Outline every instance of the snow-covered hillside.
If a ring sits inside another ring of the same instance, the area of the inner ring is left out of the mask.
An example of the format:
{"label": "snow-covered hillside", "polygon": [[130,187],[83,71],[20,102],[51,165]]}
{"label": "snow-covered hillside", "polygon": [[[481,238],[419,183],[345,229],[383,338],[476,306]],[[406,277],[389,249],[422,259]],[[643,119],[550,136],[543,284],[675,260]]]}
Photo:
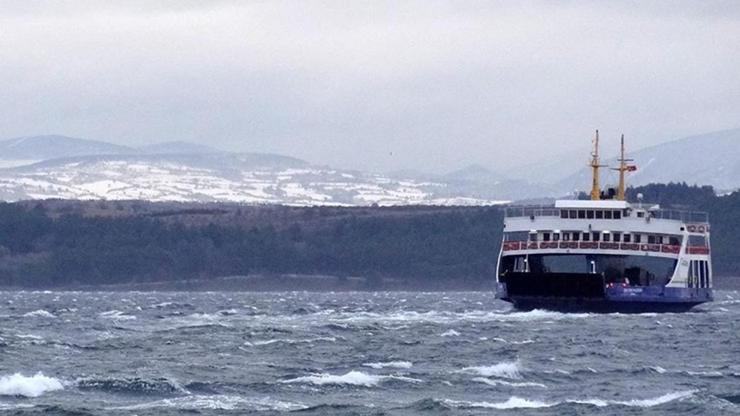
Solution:
{"label": "snow-covered hillside", "polygon": [[295,205],[361,205],[438,204],[443,205],[492,204],[498,201],[451,194],[444,183],[440,183],[393,179],[386,176],[314,166],[297,159],[277,155],[255,154],[221,154],[158,155],[120,155],[90,156],[50,160],[28,166],[0,170],[0,198],[7,200],[60,198],[69,199],[140,199],[154,201],[226,201],[248,203],[275,203]]}

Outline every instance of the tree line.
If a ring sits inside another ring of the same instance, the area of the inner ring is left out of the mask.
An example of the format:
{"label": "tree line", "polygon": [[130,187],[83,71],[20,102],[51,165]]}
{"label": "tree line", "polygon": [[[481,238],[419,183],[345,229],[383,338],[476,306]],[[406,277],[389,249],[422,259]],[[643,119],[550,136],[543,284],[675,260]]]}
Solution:
{"label": "tree line", "polygon": [[[137,202],[103,204],[98,201],[32,201],[0,204],[0,286],[45,287],[207,279],[222,276],[258,274],[315,274],[427,280],[456,279],[460,281],[493,279],[502,230],[503,209],[499,207],[301,207],[220,205],[208,208],[182,208],[153,204],[130,211],[123,205],[142,204]],[[681,183],[630,188],[628,194],[632,200],[640,192],[645,200],[671,206],[709,211],[711,221],[714,270],[718,275],[734,275],[740,268],[740,249],[740,192],[717,197],[711,187],[697,187]]]}

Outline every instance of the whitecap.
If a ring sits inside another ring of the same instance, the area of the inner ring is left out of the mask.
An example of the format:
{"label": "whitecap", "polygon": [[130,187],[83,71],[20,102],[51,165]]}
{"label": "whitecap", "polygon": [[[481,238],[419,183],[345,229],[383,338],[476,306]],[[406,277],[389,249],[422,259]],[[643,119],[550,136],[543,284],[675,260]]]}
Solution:
{"label": "whitecap", "polygon": [[269,345],[277,343],[292,344],[308,343],[321,342],[336,342],[337,339],[334,337],[316,337],[318,338],[300,339],[273,339],[257,341],[249,342],[245,343],[245,345],[256,346],[260,346]]}
{"label": "whitecap", "polygon": [[494,377],[512,379],[521,379],[521,373],[520,375],[521,367],[520,362],[518,361],[504,362],[488,366],[477,366],[462,368],[459,372],[479,374],[478,375],[486,377]]}
{"label": "whitecap", "polygon": [[495,386],[523,387],[532,387],[547,388],[547,386],[543,384],[534,382],[510,382],[502,380],[492,379],[487,378],[483,377],[478,377],[471,379],[474,381],[483,383],[488,385]]}
{"label": "whitecap", "polygon": [[34,311],[25,313],[23,316],[26,317],[33,317],[52,318],[56,318],[56,316],[45,310],[41,309]]}
{"label": "whitecap", "polygon": [[27,377],[19,373],[8,376],[4,376],[0,377],[0,395],[5,396],[14,396],[37,397],[46,392],[54,391],[63,389],[63,385],[58,379],[45,376],[40,372],[33,376]]}
{"label": "whitecap", "polygon": [[648,367],[652,370],[660,374],[663,374],[667,372],[667,370],[659,366],[651,366],[653,367]]}
{"label": "whitecap", "polygon": [[687,398],[693,395],[696,391],[694,390],[669,393],[655,398],[645,399],[637,399],[626,401],[606,400],[597,398],[579,399],[573,399],[556,402],[548,402],[529,399],[513,396],[503,402],[470,402],[449,400],[445,400],[444,403],[453,407],[464,408],[484,408],[504,410],[510,409],[541,408],[547,408],[557,406],[566,403],[596,406],[596,407],[617,406],[639,407],[644,408],[652,407]]}
{"label": "whitecap", "polygon": [[380,375],[374,375],[365,373],[358,371],[351,371],[343,375],[337,375],[322,373],[310,375],[282,381],[282,383],[305,383],[317,385],[349,385],[369,387],[373,387],[384,381],[393,380],[416,383],[422,381],[414,378],[400,376]]}
{"label": "whitecap", "polygon": [[271,399],[270,397],[256,398],[251,398],[229,395],[194,395],[160,400],[151,402],[119,407],[110,408],[110,410],[137,410],[163,408],[173,408],[181,410],[228,410],[245,409],[257,411],[269,411],[273,410],[282,411],[289,411],[305,409],[308,407],[301,404]]}
{"label": "whitecap", "polygon": [[136,316],[126,315],[124,312],[116,310],[113,310],[109,311],[103,312],[99,314],[100,317],[105,319],[124,320],[133,320],[137,319]]}
{"label": "whitecap", "polygon": [[43,340],[43,337],[31,334],[16,334],[16,337],[22,339],[41,340]]}
{"label": "whitecap", "polygon": [[407,369],[411,368],[413,364],[407,361],[392,361],[388,362],[382,362],[368,363],[364,363],[363,366],[370,367],[375,369],[392,368]]}
{"label": "whitecap", "polygon": [[556,404],[521,398],[516,396],[513,396],[503,402],[469,402],[463,401],[445,400],[444,403],[452,407],[465,408],[483,408],[503,410],[514,409],[526,409],[550,407],[554,406]]}
{"label": "whitecap", "polygon": [[696,393],[696,389],[689,391],[684,391],[668,393],[658,397],[646,399],[635,399],[627,401],[606,400],[600,399],[570,400],[566,401],[569,403],[584,404],[593,405],[599,407],[603,407],[611,405],[617,405],[633,407],[651,407],[660,405],[689,397]]}
{"label": "whitecap", "polygon": [[440,335],[442,337],[447,337],[458,336],[461,334],[453,329],[451,329],[445,332]]}

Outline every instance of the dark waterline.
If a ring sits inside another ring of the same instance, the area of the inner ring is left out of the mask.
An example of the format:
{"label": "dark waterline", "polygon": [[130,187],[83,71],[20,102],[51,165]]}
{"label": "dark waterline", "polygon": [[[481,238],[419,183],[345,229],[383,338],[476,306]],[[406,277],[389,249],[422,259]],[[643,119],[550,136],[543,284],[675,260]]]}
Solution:
{"label": "dark waterline", "polygon": [[510,311],[510,305],[493,299],[490,292],[225,293],[221,292],[0,292],[0,412],[16,414],[133,414],[142,415],[209,414],[423,414],[590,414],[609,415],[740,414],[740,330],[740,291],[718,291],[715,301],[688,313],[636,315]]}

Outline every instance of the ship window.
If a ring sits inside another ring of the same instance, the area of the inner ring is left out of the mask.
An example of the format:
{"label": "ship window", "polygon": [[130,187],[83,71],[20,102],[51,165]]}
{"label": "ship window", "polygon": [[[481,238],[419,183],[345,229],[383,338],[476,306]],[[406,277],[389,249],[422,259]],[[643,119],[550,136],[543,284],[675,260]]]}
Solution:
{"label": "ship window", "polygon": [[582,240],[585,241],[590,241],[590,234],[588,233],[583,233],[583,236]]}
{"label": "ship window", "polygon": [[612,219],[612,211],[605,211],[604,214],[605,219]]}
{"label": "ship window", "polygon": [[699,269],[700,283],[700,287],[704,287],[705,274],[704,261],[699,261]]}
{"label": "ship window", "polygon": [[592,236],[593,241],[597,242],[600,241],[600,233],[598,232],[594,232],[593,231]]}
{"label": "ship window", "polygon": [[586,217],[586,211],[584,210],[579,210],[578,213],[578,218],[581,219],[585,219]]}
{"label": "ship window", "polygon": [[694,279],[695,281],[698,276],[699,276],[698,267],[698,261],[693,261],[693,273],[692,271]]}
{"label": "ship window", "polygon": [[550,233],[543,233],[543,241],[550,241]]}
{"label": "ship window", "polygon": [[568,218],[568,211],[566,210],[561,210],[560,213],[561,214],[561,218],[566,219]]}
{"label": "ship window", "polygon": [[559,241],[560,239],[560,234],[558,233],[553,233],[553,241]]}
{"label": "ship window", "polygon": [[638,211],[637,213],[637,217],[639,218],[643,218],[645,216],[645,212],[643,211]]}
{"label": "ship window", "polygon": [[538,240],[538,234],[536,233],[533,233],[529,234],[529,240],[532,242],[537,242]]}
{"label": "ship window", "polygon": [[603,236],[603,241],[605,242],[609,242],[610,240],[610,234],[608,233],[604,233]]}
{"label": "ship window", "polygon": [[693,235],[689,235],[689,246],[702,247],[706,247],[706,240],[705,236]]}
{"label": "ship window", "polygon": [[577,217],[577,211],[575,210],[570,210],[569,213],[569,218],[574,219],[578,218]]}
{"label": "ship window", "polygon": [[642,241],[642,236],[639,234],[635,234],[634,237],[634,242],[637,243],[641,243]]}
{"label": "ship window", "polygon": [[570,233],[566,232],[565,232],[563,233],[562,234],[562,240],[565,241],[570,241]]}
{"label": "ship window", "polygon": [[594,217],[594,211],[592,210],[588,210],[587,213],[587,218],[589,219],[593,219]]}
{"label": "ship window", "polygon": [[632,242],[631,241],[631,235],[629,234],[624,234],[623,238],[623,242],[628,243]]}
{"label": "ship window", "polygon": [[647,239],[648,244],[656,244],[656,236],[654,235],[648,235],[648,241]]}
{"label": "ship window", "polygon": [[621,211],[615,210],[617,211],[613,211],[613,218],[616,219],[621,219]]}
{"label": "ship window", "polygon": [[572,236],[573,241],[579,241],[580,237],[580,232],[574,232]]}
{"label": "ship window", "polygon": [[671,236],[670,238],[669,236],[669,244],[672,245],[681,245],[681,240],[679,237],[675,236]]}
{"label": "ship window", "polygon": [[619,242],[620,240],[620,233],[614,233],[613,236],[613,241],[615,242]]}
{"label": "ship window", "polygon": [[623,217],[630,217],[630,211],[629,209],[625,209],[623,213]]}
{"label": "ship window", "polygon": [[603,211],[596,211],[595,215],[596,219],[603,219]]}
{"label": "ship window", "polygon": [[507,241],[527,241],[528,233],[525,231],[522,231],[518,232],[508,232],[504,233],[504,240]]}

